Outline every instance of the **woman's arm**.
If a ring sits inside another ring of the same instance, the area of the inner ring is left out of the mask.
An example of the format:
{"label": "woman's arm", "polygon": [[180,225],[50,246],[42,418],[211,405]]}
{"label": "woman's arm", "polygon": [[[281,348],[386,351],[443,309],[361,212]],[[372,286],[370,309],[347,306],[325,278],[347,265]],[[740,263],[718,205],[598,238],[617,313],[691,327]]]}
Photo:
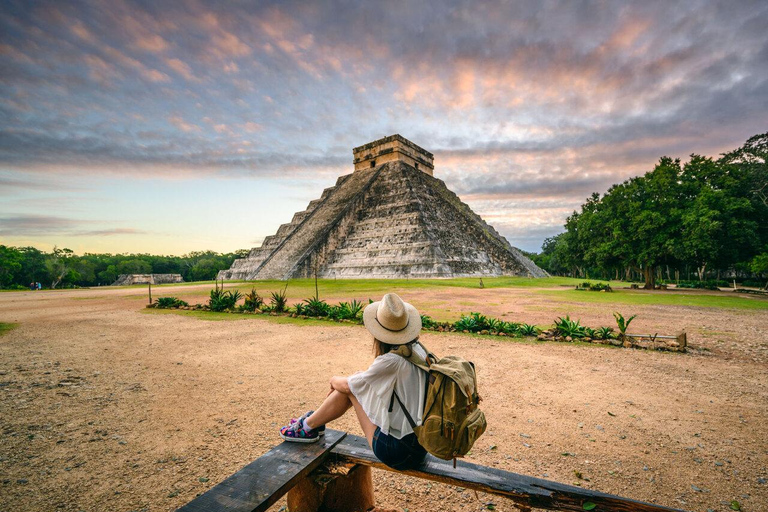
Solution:
{"label": "woman's arm", "polygon": [[330,386],[332,390],[338,391],[344,394],[349,394],[351,393],[347,377],[335,376],[330,379]]}

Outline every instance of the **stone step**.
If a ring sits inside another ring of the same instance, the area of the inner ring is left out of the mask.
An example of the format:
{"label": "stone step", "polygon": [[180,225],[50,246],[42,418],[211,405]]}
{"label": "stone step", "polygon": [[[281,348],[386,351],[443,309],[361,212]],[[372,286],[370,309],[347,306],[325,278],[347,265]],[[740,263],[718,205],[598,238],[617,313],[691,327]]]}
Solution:
{"label": "stone step", "polygon": [[302,261],[309,248],[323,238],[332,227],[332,223],[345,211],[349,209],[351,200],[363,190],[377,174],[375,170],[359,172],[340,178],[337,186],[324,191],[323,201],[301,225],[285,239],[279,247],[259,268],[255,276],[259,279],[287,279],[295,266]]}
{"label": "stone step", "polygon": [[253,250],[243,263],[233,263],[230,274],[240,276],[248,271],[248,279],[283,279],[308,275],[310,263],[320,261],[318,274],[324,277],[368,277],[372,278],[518,275],[545,276],[542,271],[481,218],[440,180],[400,162],[390,162],[371,169],[364,169],[339,177],[335,186],[324,189],[320,198],[310,202],[305,211],[296,213],[289,224],[281,225],[276,234],[265,239],[260,251]]}

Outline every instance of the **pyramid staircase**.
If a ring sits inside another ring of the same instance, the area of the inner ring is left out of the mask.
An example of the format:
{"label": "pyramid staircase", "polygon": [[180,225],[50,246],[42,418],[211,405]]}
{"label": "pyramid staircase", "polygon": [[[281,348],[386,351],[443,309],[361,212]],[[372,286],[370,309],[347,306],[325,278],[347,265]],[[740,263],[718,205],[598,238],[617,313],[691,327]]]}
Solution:
{"label": "pyramid staircase", "polygon": [[335,186],[325,190],[319,200],[312,201],[305,211],[297,213],[289,224],[282,225],[274,236],[267,237],[261,247],[252,250],[246,258],[234,261],[231,269],[219,272],[219,279],[284,279],[317,276],[332,278],[379,278],[489,276],[514,275],[543,277],[547,275],[476,214],[438,179],[402,161],[391,161],[369,169],[363,169],[339,178]]}

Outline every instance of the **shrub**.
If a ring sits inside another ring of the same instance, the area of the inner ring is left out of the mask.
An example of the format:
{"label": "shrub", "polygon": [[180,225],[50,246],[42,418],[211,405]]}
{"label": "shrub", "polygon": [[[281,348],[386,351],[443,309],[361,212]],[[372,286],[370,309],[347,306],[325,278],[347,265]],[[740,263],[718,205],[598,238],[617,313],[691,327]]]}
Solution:
{"label": "shrub", "polygon": [[579,320],[574,321],[569,318],[569,314],[564,318],[559,317],[555,322],[555,329],[561,336],[565,337],[569,336],[573,338],[581,338],[586,337],[585,327],[580,324]]}
{"label": "shrub", "polygon": [[613,327],[600,327],[595,330],[595,339],[604,340],[608,340],[616,337],[613,331]]}
{"label": "shrub", "polygon": [[303,314],[308,316],[317,317],[326,317],[330,315],[332,308],[323,300],[314,297],[312,298],[304,300],[305,305],[303,309],[304,310]]}
{"label": "shrub", "polygon": [[422,328],[425,329],[433,329],[436,325],[437,323],[432,318],[427,315],[421,314]]}
{"label": "shrub", "polygon": [[460,331],[477,332],[481,330],[478,326],[478,323],[475,317],[471,316],[466,316],[462,315],[459,320],[454,323],[453,327],[456,331]]}
{"label": "shrub", "polygon": [[683,281],[678,283],[676,287],[680,288],[703,289],[713,290],[717,290],[721,287],[726,287],[731,286],[725,281],[707,280],[709,281],[689,281],[687,282]]}
{"label": "shrub", "polygon": [[242,293],[237,290],[233,291],[226,291],[217,288],[217,289],[211,291],[208,305],[211,311],[219,312],[234,308],[236,304],[242,297]]}
{"label": "shrub", "polygon": [[156,300],[157,308],[165,309],[170,308],[176,308],[184,306],[185,307],[190,305],[186,302],[174,297],[161,297]]}
{"label": "shrub", "polygon": [[278,292],[271,292],[271,310],[278,313],[286,312],[287,300],[287,294],[286,296],[287,284],[284,289]]}
{"label": "shrub", "polygon": [[533,325],[524,323],[519,325],[518,331],[520,335],[525,336],[535,336],[539,334],[539,329]]}
{"label": "shrub", "polygon": [[254,287],[252,289],[247,295],[246,293],[244,303],[242,306],[243,310],[252,312],[262,307],[264,303],[263,298],[258,294]]}
{"label": "shrub", "polygon": [[508,322],[504,321],[500,327],[500,331],[508,335],[515,335],[522,334],[521,329],[522,325],[526,324],[521,324],[514,322]]}
{"label": "shrub", "polygon": [[328,317],[334,320],[343,320],[348,319],[352,316],[349,309],[349,303],[345,302],[342,302],[335,306],[328,306]]}
{"label": "shrub", "polygon": [[612,289],[608,283],[599,283],[584,282],[576,286],[576,290],[601,291],[612,292]]}
{"label": "shrub", "polygon": [[501,320],[493,318],[488,318],[487,320],[488,330],[492,332],[501,332],[503,328],[505,322]]}

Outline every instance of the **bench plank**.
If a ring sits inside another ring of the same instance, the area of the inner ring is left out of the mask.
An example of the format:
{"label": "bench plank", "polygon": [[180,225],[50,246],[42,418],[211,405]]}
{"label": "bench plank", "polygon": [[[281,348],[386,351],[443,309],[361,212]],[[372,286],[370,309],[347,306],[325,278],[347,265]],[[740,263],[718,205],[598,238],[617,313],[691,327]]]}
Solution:
{"label": "bench plank", "polygon": [[[606,511],[666,512],[679,510],[559,483],[474,464],[459,460],[456,469],[451,461],[444,461],[428,455],[424,464],[415,470],[399,471],[408,475],[486,492],[507,497],[523,507],[532,507],[553,510],[562,510],[583,511],[584,503],[591,502],[596,504],[595,512]],[[334,455],[347,461],[392,471],[396,471],[380,462],[373,454],[365,438],[353,435],[348,436],[331,450]]]}
{"label": "bench plank", "polygon": [[265,511],[305,476],[319,466],[329,454],[331,449],[345,437],[346,433],[327,429],[325,436],[315,443],[297,443],[283,442],[233,475],[195,499],[177,510],[177,512],[212,512],[216,511],[237,512],[258,512]]}

